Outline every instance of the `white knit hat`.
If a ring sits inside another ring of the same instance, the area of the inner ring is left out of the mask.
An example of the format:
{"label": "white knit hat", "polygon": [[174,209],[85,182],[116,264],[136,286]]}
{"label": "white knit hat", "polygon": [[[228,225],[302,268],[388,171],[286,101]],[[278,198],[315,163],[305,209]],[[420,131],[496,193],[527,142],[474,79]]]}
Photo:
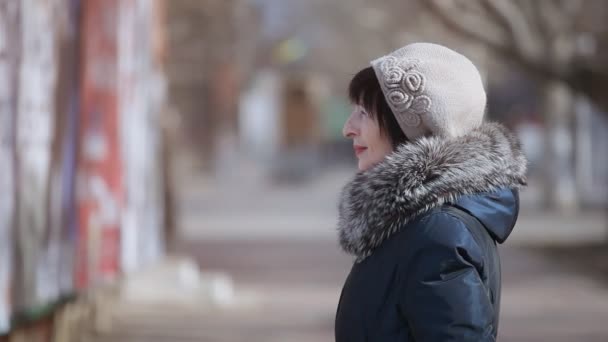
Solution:
{"label": "white knit hat", "polygon": [[387,55],[372,61],[371,64],[377,76],[386,99],[404,133],[409,139],[414,140],[425,135],[437,135],[447,137],[457,137],[467,133],[482,124],[486,103],[486,95],[481,77],[477,69],[468,58],[452,50],[440,45],[428,43],[414,43],[401,48]]}

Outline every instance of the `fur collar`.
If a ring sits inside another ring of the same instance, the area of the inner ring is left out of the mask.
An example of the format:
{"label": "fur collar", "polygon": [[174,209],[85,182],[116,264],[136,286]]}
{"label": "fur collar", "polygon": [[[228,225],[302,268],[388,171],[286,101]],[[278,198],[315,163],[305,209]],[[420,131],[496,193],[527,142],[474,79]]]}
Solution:
{"label": "fur collar", "polygon": [[497,190],[501,188],[518,188],[526,184],[526,172],[527,162],[516,137],[503,126],[496,123],[486,123],[464,136],[456,138],[424,137],[413,143],[403,145],[377,165],[368,170],[360,172],[343,188],[340,199],[338,228],[340,243],[343,249],[360,261],[370,255],[374,249],[408,222],[420,215],[447,202],[453,202],[460,196]]}

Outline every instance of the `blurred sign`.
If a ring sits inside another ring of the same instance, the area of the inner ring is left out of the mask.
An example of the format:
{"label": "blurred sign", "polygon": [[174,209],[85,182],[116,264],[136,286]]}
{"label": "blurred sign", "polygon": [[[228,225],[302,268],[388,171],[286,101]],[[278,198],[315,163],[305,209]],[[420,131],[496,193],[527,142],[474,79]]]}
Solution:
{"label": "blurred sign", "polygon": [[301,40],[297,38],[292,38],[282,41],[276,48],[274,52],[274,58],[281,64],[287,64],[298,61],[304,58],[308,53],[308,48],[306,44]]}
{"label": "blurred sign", "polygon": [[118,90],[117,78],[118,74],[118,37],[117,30],[120,0],[86,0],[83,7],[82,72],[82,102],[79,134],[81,147],[78,158],[78,224],[79,228],[77,252],[76,287],[80,289],[105,281],[114,279],[119,271],[120,218],[119,214],[123,196],[122,173],[122,162],[119,145]]}

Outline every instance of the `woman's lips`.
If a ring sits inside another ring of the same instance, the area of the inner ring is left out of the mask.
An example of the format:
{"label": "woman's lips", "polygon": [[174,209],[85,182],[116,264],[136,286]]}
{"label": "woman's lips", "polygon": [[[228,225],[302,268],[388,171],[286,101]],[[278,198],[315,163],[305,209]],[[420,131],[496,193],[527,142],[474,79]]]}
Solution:
{"label": "woman's lips", "polygon": [[356,145],[353,147],[355,152],[356,156],[358,156],[366,150],[367,150],[367,147]]}

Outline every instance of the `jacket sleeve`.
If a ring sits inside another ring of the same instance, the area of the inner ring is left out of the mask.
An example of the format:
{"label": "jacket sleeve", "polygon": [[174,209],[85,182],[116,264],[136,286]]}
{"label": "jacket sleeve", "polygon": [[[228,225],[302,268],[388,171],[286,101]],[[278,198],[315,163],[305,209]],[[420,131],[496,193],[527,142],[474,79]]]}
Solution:
{"label": "jacket sleeve", "polygon": [[440,212],[428,217],[416,239],[415,251],[411,260],[407,261],[404,293],[401,299],[400,306],[415,341],[435,342],[444,341],[473,341],[477,342],[494,341],[493,326],[494,309],[478,271],[484,266],[482,252],[463,222],[447,213]]}

